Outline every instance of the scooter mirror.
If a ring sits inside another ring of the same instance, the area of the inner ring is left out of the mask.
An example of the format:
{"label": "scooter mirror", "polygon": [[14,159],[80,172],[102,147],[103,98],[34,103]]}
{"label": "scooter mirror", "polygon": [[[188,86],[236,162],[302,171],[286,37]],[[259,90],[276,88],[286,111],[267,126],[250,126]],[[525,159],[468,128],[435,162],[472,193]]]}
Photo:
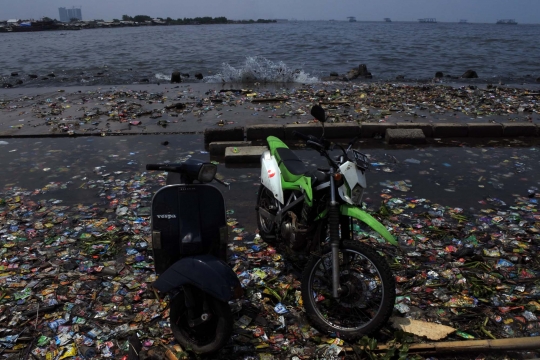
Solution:
{"label": "scooter mirror", "polygon": [[325,110],[319,105],[314,105],[311,109],[311,115],[316,119],[323,123],[327,120],[326,119]]}
{"label": "scooter mirror", "polygon": [[211,182],[214,178],[217,171],[217,166],[211,163],[203,163],[199,172],[198,179],[201,183],[204,183]]}

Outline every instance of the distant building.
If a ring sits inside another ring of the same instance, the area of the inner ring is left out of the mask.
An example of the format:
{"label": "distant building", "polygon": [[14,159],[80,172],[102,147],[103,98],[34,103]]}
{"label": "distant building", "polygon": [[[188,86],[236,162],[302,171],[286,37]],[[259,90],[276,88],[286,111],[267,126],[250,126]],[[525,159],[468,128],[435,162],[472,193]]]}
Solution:
{"label": "distant building", "polygon": [[75,19],[82,20],[82,12],[81,8],[76,8],[74,7],[70,9],[66,9],[65,7],[61,7],[60,9],[59,7],[59,13],[60,21],[63,22],[69,22],[72,20],[70,19]]}

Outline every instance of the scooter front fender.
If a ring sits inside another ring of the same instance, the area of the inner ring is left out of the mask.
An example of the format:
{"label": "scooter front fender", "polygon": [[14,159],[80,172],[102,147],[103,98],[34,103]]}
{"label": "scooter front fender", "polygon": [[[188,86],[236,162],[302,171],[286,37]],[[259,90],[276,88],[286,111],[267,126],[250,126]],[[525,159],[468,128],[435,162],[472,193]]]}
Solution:
{"label": "scooter front fender", "polygon": [[340,206],[340,211],[342,215],[355,218],[365,223],[378,233],[388,242],[393,245],[398,245],[397,241],[383,225],[373,217],[371,215],[355,206],[344,204]]}
{"label": "scooter front fender", "polygon": [[183,258],[175,263],[159,276],[153,285],[157,290],[163,293],[167,293],[184,285],[189,284],[194,286],[220,300],[226,302],[237,297],[237,293],[241,286],[239,281],[235,273],[226,263],[211,255],[197,255]]}

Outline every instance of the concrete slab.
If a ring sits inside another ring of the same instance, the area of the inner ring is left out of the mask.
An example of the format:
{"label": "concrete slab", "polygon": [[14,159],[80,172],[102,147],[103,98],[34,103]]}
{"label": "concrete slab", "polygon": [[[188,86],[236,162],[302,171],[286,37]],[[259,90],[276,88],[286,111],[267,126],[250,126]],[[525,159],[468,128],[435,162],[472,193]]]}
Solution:
{"label": "concrete slab", "polygon": [[469,127],[468,132],[468,137],[501,137],[503,134],[503,129],[501,124],[495,123],[487,123],[483,124],[479,123],[469,123],[468,126]]}
{"label": "concrete slab", "polygon": [[387,129],[386,132],[385,139],[388,144],[421,144],[426,143],[426,138],[424,132],[420,129]]}
{"label": "concrete slab", "polygon": [[469,129],[468,124],[450,123],[442,123],[438,124],[432,124],[433,132],[433,137],[437,138],[460,137],[468,137],[468,133]]}
{"label": "concrete slab", "polygon": [[502,123],[503,132],[503,136],[507,137],[522,136],[535,136],[538,134],[538,130],[537,125],[530,123]]}
{"label": "concrete slab", "polygon": [[248,141],[255,140],[265,140],[269,136],[275,136],[281,139],[285,139],[285,134],[284,125],[272,124],[268,124],[264,125],[252,125],[246,126],[246,138]]}
{"label": "concrete slab", "polygon": [[360,137],[365,138],[372,138],[378,135],[379,136],[384,137],[387,129],[393,129],[398,126],[394,123],[362,123],[360,130]]}
{"label": "concrete slab", "polygon": [[205,129],[204,134],[204,142],[207,143],[223,141],[244,141],[244,127],[223,127],[221,128],[209,128]]}
{"label": "concrete slab", "polygon": [[433,135],[433,129],[432,124],[428,123],[409,123],[399,122],[401,123],[396,123],[397,127],[397,129],[421,129],[426,137],[432,137]]}
{"label": "concrete slab", "polygon": [[284,126],[285,134],[285,140],[299,140],[293,136],[293,131],[298,131],[305,135],[310,135],[318,137],[322,136],[323,130],[321,124],[289,124]]}
{"label": "concrete slab", "polygon": [[360,132],[360,126],[356,123],[326,123],[325,126],[325,137],[329,139],[351,139],[357,136],[359,136]]}
{"label": "concrete slab", "polygon": [[260,162],[260,158],[264,151],[269,149],[265,146],[252,146],[248,147],[239,147],[241,148],[227,147],[225,150],[225,163],[256,163]]}
{"label": "concrete slab", "polygon": [[251,146],[253,142],[249,141],[227,141],[225,142],[213,142],[209,144],[209,151],[211,155],[224,155],[226,147],[242,147]]}

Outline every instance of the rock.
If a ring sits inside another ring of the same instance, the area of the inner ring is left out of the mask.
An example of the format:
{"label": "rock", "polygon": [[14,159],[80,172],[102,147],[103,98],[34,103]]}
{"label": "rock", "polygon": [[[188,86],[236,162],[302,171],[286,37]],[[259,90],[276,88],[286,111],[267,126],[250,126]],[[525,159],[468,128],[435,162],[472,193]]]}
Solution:
{"label": "rock", "polygon": [[196,78],[200,80],[204,79],[203,78],[203,77],[202,73],[197,73],[195,74],[195,78]]}
{"label": "rock", "polygon": [[365,64],[360,64],[358,68],[358,76],[370,76],[371,74],[372,73],[368,72],[367,67]]}
{"label": "rock", "polygon": [[172,73],[171,78],[171,83],[181,83],[181,76],[180,72],[176,71]]}
{"label": "rock", "polygon": [[11,76],[17,76],[20,75],[16,72],[13,72],[12,71]]}
{"label": "rock", "polygon": [[442,78],[444,76],[443,72],[439,71],[437,73],[436,71],[435,78]]}
{"label": "rock", "polygon": [[344,79],[338,76],[324,76],[320,78],[322,79],[320,80],[325,81],[348,81],[345,77]]}
{"label": "rock", "polygon": [[539,77],[535,80],[538,82],[540,82],[540,77]]}
{"label": "rock", "polygon": [[49,78],[48,77],[45,77],[41,78],[41,80],[49,80]]}
{"label": "rock", "polygon": [[16,84],[19,85],[23,84],[23,81],[21,80],[17,80]]}
{"label": "rock", "polygon": [[105,73],[99,72],[94,76],[99,77],[101,77],[105,75],[103,74]]}
{"label": "rock", "polygon": [[350,80],[355,79],[359,77],[364,77],[369,79],[373,78],[371,73],[367,71],[367,66],[364,64],[360,64],[358,68],[357,69],[353,69],[348,72],[345,79]]}
{"label": "rock", "polygon": [[2,86],[4,88],[12,88],[13,86],[12,84],[8,83],[3,83]]}
{"label": "rock", "polygon": [[396,80],[404,80],[405,78],[405,76],[403,75],[398,75],[396,78]]}
{"label": "rock", "polygon": [[46,76],[50,77],[55,77],[55,74],[53,73],[51,73]]}
{"label": "rock", "polygon": [[38,75],[33,74],[29,74],[28,77],[33,79],[38,78]]}
{"label": "rock", "polygon": [[148,83],[149,81],[149,79],[145,78],[142,79],[138,82],[144,83]]}
{"label": "rock", "polygon": [[468,70],[460,77],[465,78],[478,78],[478,76],[476,72],[472,70]]}
{"label": "rock", "polygon": [[336,77],[340,75],[336,72],[331,72],[330,75],[330,77]]}

